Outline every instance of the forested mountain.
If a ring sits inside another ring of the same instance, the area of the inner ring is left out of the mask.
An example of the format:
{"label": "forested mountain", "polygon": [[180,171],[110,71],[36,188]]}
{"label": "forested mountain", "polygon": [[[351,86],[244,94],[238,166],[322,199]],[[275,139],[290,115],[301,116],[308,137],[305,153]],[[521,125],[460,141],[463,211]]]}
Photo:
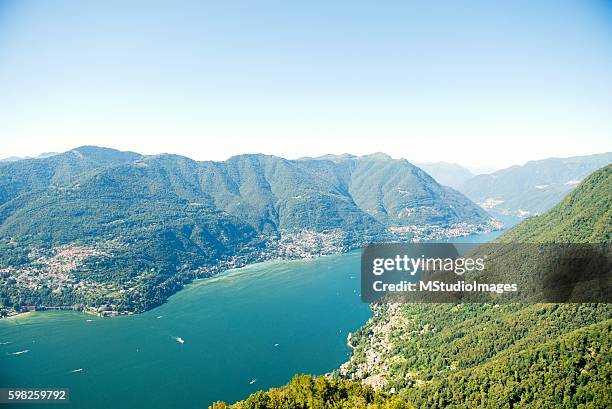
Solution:
{"label": "forested mountain", "polygon": [[37,159],[45,158],[53,156],[57,154],[57,152],[45,152],[40,154],[35,157],[24,157],[12,156],[1,159],[0,158],[0,162],[12,162],[20,160],[32,159],[39,158]]}
{"label": "forested mountain", "polygon": [[612,241],[612,211],[611,207],[612,191],[612,165],[607,165],[590,176],[556,206],[541,216],[528,219],[504,235],[502,239],[507,242],[544,242],[587,243],[608,243]]}
{"label": "forested mountain", "polygon": [[111,149],[94,147],[82,147],[59,155],[55,155],[47,158],[35,159],[25,159],[12,162],[0,163],[0,206],[23,193],[36,192],[47,188],[64,186],[72,182],[80,175],[107,167],[138,159],[140,155],[130,152],[122,152]]}
{"label": "forested mountain", "polygon": [[564,158],[553,158],[529,162],[521,166],[514,166],[489,174],[476,176],[463,184],[458,189],[484,208],[495,213],[514,215],[523,217],[542,213],[556,204],[573,189],[587,176],[597,169],[612,163],[612,152],[594,155]]}
{"label": "forested mountain", "polygon": [[[405,405],[425,408],[524,407],[562,407],[607,408],[612,406],[611,382],[612,372],[612,306],[608,304],[381,304],[373,306],[374,314],[366,325],[350,336],[349,342],[354,354],[334,375],[363,383],[402,399]],[[503,243],[555,243],[610,243],[612,208],[610,193],[612,182],[612,164],[590,175],[563,202],[543,215],[525,221],[498,239]],[[284,392],[286,396],[301,396],[297,385],[267,393],[266,402]],[[248,399],[237,404],[236,408],[276,408],[273,404],[258,405]],[[303,396],[312,396],[312,391],[302,388]]]}
{"label": "forested mountain", "polygon": [[422,169],[432,176],[437,181],[442,185],[449,186],[455,189],[460,189],[465,182],[474,177],[474,174],[468,169],[458,164],[443,162],[431,162],[427,163],[415,163],[415,165]]}
{"label": "forested mountain", "polygon": [[231,406],[223,402],[212,404],[211,409],[226,409],[230,408],[241,409],[313,408],[322,409],[410,409],[414,407],[405,401],[388,393],[378,392],[358,383],[344,380],[331,380],[324,377],[313,377],[305,375],[293,377],[290,383],[281,387],[272,389],[267,392],[261,391],[253,394],[243,401]]}
{"label": "forested mountain", "polygon": [[6,305],[71,305],[80,302],[92,307],[112,303],[117,310],[141,311],[156,305],[194,277],[205,276],[223,268],[277,256],[302,256],[342,250],[374,238],[385,238],[397,231],[409,234],[429,234],[446,229],[468,233],[491,226],[488,214],[456,191],[439,185],[423,171],[404,160],[394,160],[384,154],[295,160],[263,155],[240,155],[223,162],[198,162],[185,157],[167,154],[150,156],[95,147],[82,147],[56,156],[0,164],[0,277],[3,281],[0,301]]}

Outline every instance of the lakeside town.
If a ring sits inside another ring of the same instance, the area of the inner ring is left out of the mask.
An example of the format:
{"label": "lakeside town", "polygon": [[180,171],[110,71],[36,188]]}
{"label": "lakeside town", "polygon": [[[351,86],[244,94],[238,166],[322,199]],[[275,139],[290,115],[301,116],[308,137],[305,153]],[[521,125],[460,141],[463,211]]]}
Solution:
{"label": "lakeside town", "polygon": [[[448,226],[440,226],[434,225],[389,227],[384,235],[352,235],[339,229],[323,232],[305,230],[294,232],[283,232],[280,238],[269,238],[263,249],[219,260],[214,264],[199,267],[192,272],[186,282],[196,279],[210,277],[230,269],[243,267],[253,263],[274,260],[306,259],[321,256],[347,252],[364,246],[373,241],[386,242],[437,240],[486,233],[503,228],[502,222],[492,219],[486,224],[459,223]],[[113,242],[96,246],[66,245],[51,249],[33,249],[29,255],[30,262],[26,265],[14,267],[10,266],[0,269],[0,284],[30,294],[41,292],[57,295],[66,294],[66,299],[82,299],[88,294],[101,294],[98,299],[120,298],[134,291],[136,286],[135,282],[126,282],[122,286],[112,283],[103,283],[88,279],[83,279],[77,274],[86,262],[92,259],[101,259],[113,257],[113,250],[119,247],[119,243]],[[93,306],[82,302],[67,303],[63,305],[51,305],[47,303],[15,305],[7,305],[7,300],[0,300],[0,318],[8,318],[34,311],[65,310],[77,311],[102,317],[133,314],[134,311],[119,308],[115,302],[102,302]],[[182,288],[181,282],[175,292]]]}

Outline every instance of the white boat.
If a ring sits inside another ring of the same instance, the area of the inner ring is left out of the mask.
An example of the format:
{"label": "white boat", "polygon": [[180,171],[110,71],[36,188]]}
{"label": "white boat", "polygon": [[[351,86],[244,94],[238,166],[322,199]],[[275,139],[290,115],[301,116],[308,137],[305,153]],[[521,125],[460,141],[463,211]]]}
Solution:
{"label": "white boat", "polygon": [[83,368],[77,368],[79,369],[75,369],[71,371],[69,372],[71,373],[75,373],[83,371]]}
{"label": "white boat", "polygon": [[158,316],[157,315],[156,319],[160,319],[164,316],[162,315]]}
{"label": "white boat", "polygon": [[280,344],[279,343],[275,343],[274,346],[274,347],[278,347]]}
{"label": "white boat", "polygon": [[257,380],[258,379],[252,379],[249,383],[250,385],[254,384]]}
{"label": "white boat", "polygon": [[175,337],[175,339],[178,343],[183,344],[184,344],[185,341],[180,337]]}
{"label": "white boat", "polygon": [[19,351],[11,353],[10,355],[19,355],[24,354],[30,351],[26,349],[26,350]]}

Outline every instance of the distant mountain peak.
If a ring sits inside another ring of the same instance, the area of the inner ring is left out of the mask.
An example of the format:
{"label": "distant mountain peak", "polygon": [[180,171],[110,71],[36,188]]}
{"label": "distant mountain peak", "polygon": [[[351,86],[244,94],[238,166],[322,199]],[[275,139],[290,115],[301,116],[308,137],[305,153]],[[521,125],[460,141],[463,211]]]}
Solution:
{"label": "distant mountain peak", "polygon": [[25,157],[11,156],[9,157],[5,157],[7,158],[0,159],[0,162],[14,162],[20,160],[26,159]]}
{"label": "distant mountain peak", "polygon": [[352,154],[346,153],[342,153],[344,154],[329,154],[323,155],[316,157],[302,157],[297,160],[320,160],[339,161],[356,158],[357,156]]}
{"label": "distant mountain peak", "polygon": [[362,158],[372,159],[379,160],[392,160],[393,158],[389,155],[383,152],[375,152],[375,153],[363,155]]}
{"label": "distant mountain peak", "polygon": [[44,152],[34,157],[26,156],[24,157],[12,156],[2,159],[0,159],[0,162],[13,162],[22,160],[33,159],[43,159],[51,157],[60,154],[56,152]]}
{"label": "distant mountain peak", "polygon": [[507,242],[554,242],[577,243],[593,243],[600,242],[609,243],[612,239],[612,230],[610,226],[610,216],[612,209],[612,205],[610,201],[610,187],[612,183],[612,165],[607,165],[597,170],[586,178],[557,205],[543,214],[526,220],[504,235],[500,239]]}
{"label": "distant mountain peak", "polygon": [[565,158],[552,158],[541,160],[530,161],[521,166],[513,166],[488,174],[476,176],[466,181],[458,190],[465,194],[471,199],[485,208],[496,213],[515,215],[522,217],[536,215],[549,209],[577,186],[576,182],[581,180],[596,170],[602,167],[612,163],[612,152],[606,153]]}
{"label": "distant mountain peak", "polygon": [[442,184],[457,189],[459,189],[461,185],[474,176],[469,169],[458,164],[439,161],[440,162],[431,162],[415,163],[415,165],[422,169],[433,177],[437,181]]}
{"label": "distant mountain peak", "polygon": [[77,152],[83,155],[88,156],[106,154],[127,154],[143,156],[135,152],[129,151],[122,151],[117,149],[92,145],[84,145],[73,149],[67,152]]}
{"label": "distant mountain peak", "polygon": [[278,156],[261,153],[248,153],[244,154],[234,155],[227,159],[227,161],[236,161],[256,159],[262,159],[273,158],[286,160],[283,158]]}

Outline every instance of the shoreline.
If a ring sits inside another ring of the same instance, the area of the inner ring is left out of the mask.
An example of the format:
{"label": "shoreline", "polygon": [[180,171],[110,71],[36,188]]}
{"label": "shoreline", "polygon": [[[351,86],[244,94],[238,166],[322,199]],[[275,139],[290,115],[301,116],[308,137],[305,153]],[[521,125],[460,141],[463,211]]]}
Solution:
{"label": "shoreline", "polygon": [[22,318],[26,316],[31,315],[35,311],[25,311],[23,312],[17,312],[14,314],[8,316],[2,317],[0,317],[0,320],[11,320],[19,318]]}
{"label": "shoreline", "polygon": [[[151,311],[167,303],[169,299],[188,287],[215,278],[222,277],[231,271],[244,269],[264,263],[299,262],[303,262],[318,259],[322,257],[345,254],[362,249],[369,243],[363,242],[355,242],[337,246],[334,250],[320,253],[302,253],[298,256],[290,255],[270,257],[270,253],[260,255],[242,265],[233,265],[227,260],[221,260],[216,264],[203,267],[198,271],[194,269],[192,278],[182,284],[180,288],[170,294],[159,304],[142,311],[120,310],[115,310],[113,305],[109,304],[96,307],[90,306],[84,306],[80,308],[73,306],[49,307],[40,305],[40,310],[18,312],[7,317],[0,317],[0,320],[25,315],[31,312],[55,310],[69,310],[103,318],[123,316],[138,315]],[[505,226],[501,228],[469,233],[464,235],[449,235],[444,238],[436,237],[424,241],[463,239],[490,234],[507,230],[510,226]],[[411,242],[399,235],[396,242]]]}

